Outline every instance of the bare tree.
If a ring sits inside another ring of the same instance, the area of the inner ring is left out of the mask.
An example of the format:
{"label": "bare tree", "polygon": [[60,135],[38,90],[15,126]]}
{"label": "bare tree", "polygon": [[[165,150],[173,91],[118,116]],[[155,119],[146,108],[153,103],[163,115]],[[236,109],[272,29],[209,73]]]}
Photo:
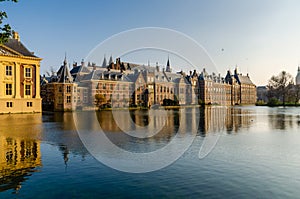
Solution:
{"label": "bare tree", "polygon": [[282,71],[279,75],[275,76],[272,76],[270,80],[269,79],[268,87],[271,92],[273,92],[270,94],[275,96],[274,97],[276,96],[277,98],[282,100],[284,106],[286,102],[286,96],[287,98],[289,88],[293,83],[293,79],[292,75],[286,72],[287,71]]}

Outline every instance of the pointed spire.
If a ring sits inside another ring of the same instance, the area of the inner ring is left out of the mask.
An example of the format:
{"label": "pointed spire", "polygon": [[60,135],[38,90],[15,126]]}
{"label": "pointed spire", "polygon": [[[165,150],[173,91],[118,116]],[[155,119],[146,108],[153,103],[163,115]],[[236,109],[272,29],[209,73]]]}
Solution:
{"label": "pointed spire", "polygon": [[168,59],[166,68],[166,72],[172,72],[172,70],[170,64],[169,56],[168,54]]}
{"label": "pointed spire", "polygon": [[67,58],[67,53],[65,51],[65,56],[63,64],[66,66],[67,64],[67,60],[66,56]]}
{"label": "pointed spire", "polygon": [[107,63],[106,56],[105,54],[104,57],[102,65],[103,68],[107,67]]}
{"label": "pointed spire", "polygon": [[73,79],[68,66],[67,63],[66,55],[65,53],[65,57],[63,63],[63,64],[60,68],[57,73],[58,78],[57,82],[62,83],[72,83],[73,81]]}
{"label": "pointed spire", "polygon": [[109,61],[109,65],[113,63],[113,59],[111,54]]}

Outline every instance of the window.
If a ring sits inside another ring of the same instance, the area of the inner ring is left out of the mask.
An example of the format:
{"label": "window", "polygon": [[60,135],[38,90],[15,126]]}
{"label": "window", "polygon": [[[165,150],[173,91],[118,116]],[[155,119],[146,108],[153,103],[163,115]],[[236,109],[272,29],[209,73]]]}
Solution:
{"label": "window", "polygon": [[31,76],[31,68],[25,68],[25,76],[26,78],[30,78]]}
{"label": "window", "polygon": [[27,96],[31,95],[31,85],[25,85],[25,95]]}
{"label": "window", "polygon": [[27,107],[32,107],[33,103],[31,102],[27,102]]}
{"label": "window", "polygon": [[12,84],[6,84],[6,95],[12,95]]}
{"label": "window", "polygon": [[71,103],[71,96],[67,96],[67,103]]}
{"label": "window", "polygon": [[62,86],[59,86],[59,92],[62,92]]}
{"label": "window", "polygon": [[6,66],[6,76],[12,76],[12,66]]}
{"label": "window", "polygon": [[13,103],[11,102],[6,102],[6,107],[13,107]]}
{"label": "window", "polygon": [[67,93],[71,93],[71,86],[67,86]]}

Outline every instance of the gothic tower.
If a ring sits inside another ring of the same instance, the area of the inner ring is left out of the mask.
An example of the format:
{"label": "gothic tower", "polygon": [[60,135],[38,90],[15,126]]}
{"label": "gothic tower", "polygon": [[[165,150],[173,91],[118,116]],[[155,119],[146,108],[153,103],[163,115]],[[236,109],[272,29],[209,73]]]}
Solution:
{"label": "gothic tower", "polygon": [[300,85],[300,66],[298,66],[298,72],[296,78],[296,85]]}

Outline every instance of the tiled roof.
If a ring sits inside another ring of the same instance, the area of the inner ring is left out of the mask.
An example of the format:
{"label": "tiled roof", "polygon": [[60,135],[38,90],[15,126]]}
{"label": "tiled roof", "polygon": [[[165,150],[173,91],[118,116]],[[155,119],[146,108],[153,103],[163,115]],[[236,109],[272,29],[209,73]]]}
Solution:
{"label": "tiled roof", "polygon": [[90,73],[91,71],[85,66],[79,65],[81,66],[77,66],[73,67],[71,71],[69,72],[73,75],[74,75],[81,72],[82,73]]}
{"label": "tiled roof", "polygon": [[34,54],[27,49],[21,42],[15,39],[11,38],[10,37],[6,43],[4,43],[4,45],[21,54],[24,56],[33,57],[37,58]]}
{"label": "tiled roof", "polygon": [[243,76],[242,74],[239,74],[235,75],[235,77],[240,84],[252,84],[254,83],[250,80],[249,76]]}

